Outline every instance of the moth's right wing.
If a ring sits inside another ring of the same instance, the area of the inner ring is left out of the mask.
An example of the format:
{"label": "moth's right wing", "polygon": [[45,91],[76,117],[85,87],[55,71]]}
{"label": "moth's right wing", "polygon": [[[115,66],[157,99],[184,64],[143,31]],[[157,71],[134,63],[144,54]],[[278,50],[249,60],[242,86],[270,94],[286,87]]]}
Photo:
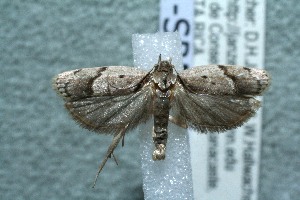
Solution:
{"label": "moth's right wing", "polygon": [[270,80],[267,72],[263,70],[229,65],[211,65],[207,66],[202,66],[183,71],[179,73],[179,80],[173,90],[174,98],[172,102],[172,110],[174,118],[180,119],[182,124],[186,124],[190,127],[202,132],[212,131],[215,132],[220,132],[241,126],[244,123],[255,114],[256,110],[260,107],[260,102],[253,97],[253,96],[262,94],[270,84]]}
{"label": "moth's right wing", "polygon": [[66,107],[74,119],[82,126],[88,129],[101,133],[116,133],[122,131],[124,128],[131,129],[135,127],[140,123],[146,121],[152,113],[152,90],[150,85],[144,80],[148,73],[130,67],[118,66],[113,67],[108,67],[86,68],[64,72],[55,77],[53,85],[59,94],[64,97]]}

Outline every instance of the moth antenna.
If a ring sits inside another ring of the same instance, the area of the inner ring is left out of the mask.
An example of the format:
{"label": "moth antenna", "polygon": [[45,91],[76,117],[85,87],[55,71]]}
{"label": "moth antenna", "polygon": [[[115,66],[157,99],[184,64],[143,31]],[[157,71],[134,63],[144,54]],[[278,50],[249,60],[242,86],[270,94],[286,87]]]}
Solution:
{"label": "moth antenna", "polygon": [[122,138],[122,147],[124,147],[125,143],[125,133]]}
{"label": "moth antenna", "polygon": [[161,61],[161,54],[159,54],[158,63],[162,62]]}
{"label": "moth antenna", "polygon": [[172,60],[171,56],[169,59],[169,63],[171,64]]}

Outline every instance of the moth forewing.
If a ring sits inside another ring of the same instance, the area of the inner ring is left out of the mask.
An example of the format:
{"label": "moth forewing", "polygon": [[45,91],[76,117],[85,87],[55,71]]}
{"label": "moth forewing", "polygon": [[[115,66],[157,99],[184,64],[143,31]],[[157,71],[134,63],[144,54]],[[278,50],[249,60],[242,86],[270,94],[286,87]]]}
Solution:
{"label": "moth forewing", "polygon": [[73,99],[87,98],[93,96],[107,96],[124,95],[132,93],[137,90],[138,84],[147,73],[141,70],[135,68],[123,66],[108,66],[110,67],[105,67],[85,68],[64,72],[55,77],[54,82],[54,88],[56,88],[60,95]]}
{"label": "moth forewing", "polygon": [[264,92],[269,85],[270,78],[268,74],[265,70],[229,65],[209,65],[203,66],[194,67],[191,69],[180,72],[179,75],[185,84],[189,89],[195,93],[203,94],[224,95],[254,95],[252,96],[260,95]]}

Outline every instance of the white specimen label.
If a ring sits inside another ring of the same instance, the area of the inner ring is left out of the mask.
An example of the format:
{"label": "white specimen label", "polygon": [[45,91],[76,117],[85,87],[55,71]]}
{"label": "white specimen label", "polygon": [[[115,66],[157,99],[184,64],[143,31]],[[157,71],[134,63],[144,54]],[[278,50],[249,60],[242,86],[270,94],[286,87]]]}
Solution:
{"label": "white specimen label", "polygon": [[[255,116],[250,120],[243,127],[220,134],[209,134],[205,135],[190,131],[190,140],[192,161],[193,179],[194,199],[199,200],[213,200],[217,199],[244,200],[255,200],[258,198],[261,132],[261,110],[259,110]],[[230,64],[251,67],[263,68],[264,64],[265,14],[265,1],[249,0],[194,0],[193,17],[193,21],[190,18],[190,13],[185,12],[181,13],[180,18],[190,19],[189,24],[194,28],[192,35],[194,35],[194,53],[193,51],[194,62],[189,64],[189,66],[195,66],[211,64]],[[161,25],[166,17],[171,21],[178,20],[170,6],[176,4],[178,10],[184,9],[186,3],[188,8],[191,3],[185,1],[167,0],[169,1],[161,0]]]}
{"label": "white specimen label", "polygon": [[182,42],[182,46],[183,66],[185,70],[193,65],[194,46],[193,48],[194,21],[193,23],[194,15],[194,6],[193,1],[171,0],[161,0],[160,3],[160,32],[171,32],[178,31],[180,35]]}

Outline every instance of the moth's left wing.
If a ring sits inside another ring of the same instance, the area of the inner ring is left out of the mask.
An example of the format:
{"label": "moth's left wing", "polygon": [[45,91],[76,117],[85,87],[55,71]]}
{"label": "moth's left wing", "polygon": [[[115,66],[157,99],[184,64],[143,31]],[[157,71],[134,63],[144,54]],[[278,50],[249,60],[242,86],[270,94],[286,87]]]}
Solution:
{"label": "moth's left wing", "polygon": [[66,107],[74,119],[82,126],[88,129],[101,133],[117,133],[121,131],[126,127],[126,129],[131,129],[147,119],[151,115],[152,90],[149,84],[145,83],[144,79],[147,75],[147,73],[130,67],[117,66],[115,67],[108,67],[86,68],[64,72],[55,77],[53,84],[58,93],[64,97]]}

